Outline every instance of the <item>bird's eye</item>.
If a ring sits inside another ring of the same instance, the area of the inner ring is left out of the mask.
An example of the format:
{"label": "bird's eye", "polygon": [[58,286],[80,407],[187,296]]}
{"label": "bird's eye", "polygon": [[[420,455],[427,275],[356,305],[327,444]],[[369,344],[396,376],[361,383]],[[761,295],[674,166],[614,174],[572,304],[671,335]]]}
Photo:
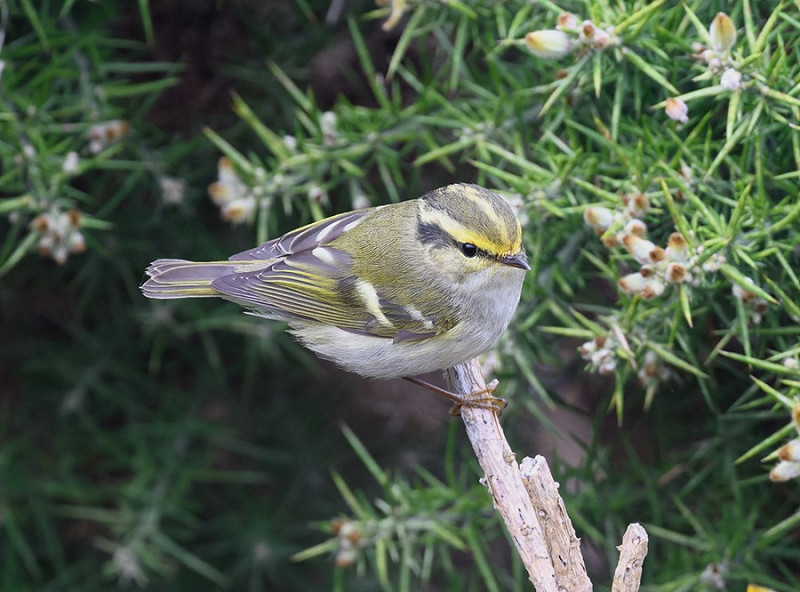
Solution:
{"label": "bird's eye", "polygon": [[465,257],[472,258],[476,256],[478,252],[478,248],[474,244],[468,243],[462,243],[460,246],[462,252]]}

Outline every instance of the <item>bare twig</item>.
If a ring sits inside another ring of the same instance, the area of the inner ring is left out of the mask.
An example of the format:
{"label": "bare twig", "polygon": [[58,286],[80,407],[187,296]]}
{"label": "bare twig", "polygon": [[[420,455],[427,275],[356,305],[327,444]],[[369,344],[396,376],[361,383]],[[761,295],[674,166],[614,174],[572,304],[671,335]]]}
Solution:
{"label": "bare twig", "polygon": [[[580,550],[580,542],[576,535],[546,461],[540,456],[525,459],[521,470],[508,444],[495,412],[490,408],[465,404],[460,411],[469,438],[485,476],[483,480],[487,486],[537,592],[590,592],[592,588]],[[634,524],[628,527],[622,544],[620,562],[615,574],[613,592],[638,592],[642,564],[647,551],[647,535],[641,526]],[[446,370],[446,376],[452,391],[464,395],[468,401],[472,392],[475,402],[485,401],[486,385],[476,359]]]}
{"label": "bare twig", "polygon": [[[536,517],[533,506],[521,478],[519,467],[502,430],[495,412],[487,408],[465,406],[461,407],[461,416],[466,427],[466,431],[485,476],[485,482],[494,500],[494,504],[502,517],[532,582],[538,592],[557,592],[557,588],[554,571],[542,528]],[[486,385],[477,362],[473,360],[446,370],[446,375],[453,391],[457,393],[478,393],[477,398],[485,397]]]}
{"label": "bare twig", "polygon": [[620,557],[614,576],[612,587],[612,592],[635,592],[639,590],[643,564],[648,548],[648,535],[642,526],[636,522],[629,525],[623,537],[622,545],[619,547]]}
{"label": "bare twig", "polygon": [[592,588],[580,549],[580,543],[558,491],[558,485],[553,478],[546,460],[543,456],[538,455],[533,459],[526,457],[522,462],[520,467],[523,481],[530,496],[539,521],[543,528],[547,544],[554,567],[556,580],[559,590],[574,592],[590,592]]}

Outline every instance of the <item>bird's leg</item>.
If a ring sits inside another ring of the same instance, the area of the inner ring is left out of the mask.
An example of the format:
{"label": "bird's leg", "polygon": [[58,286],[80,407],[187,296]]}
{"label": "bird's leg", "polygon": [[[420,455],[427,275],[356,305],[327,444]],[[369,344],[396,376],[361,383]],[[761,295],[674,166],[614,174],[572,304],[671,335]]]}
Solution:
{"label": "bird's leg", "polygon": [[508,403],[505,399],[494,397],[493,394],[496,384],[490,384],[484,389],[465,395],[457,394],[440,387],[431,384],[416,377],[402,377],[406,380],[416,385],[431,391],[454,402],[454,404],[450,411],[450,415],[459,415],[462,407],[471,407],[491,410],[500,415]]}

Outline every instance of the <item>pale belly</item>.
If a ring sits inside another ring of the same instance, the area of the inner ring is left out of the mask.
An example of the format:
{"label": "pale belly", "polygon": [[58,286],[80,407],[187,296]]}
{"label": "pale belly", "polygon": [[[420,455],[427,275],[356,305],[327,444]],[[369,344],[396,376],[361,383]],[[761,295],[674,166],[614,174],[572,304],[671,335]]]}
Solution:
{"label": "pale belly", "polygon": [[447,333],[423,340],[395,342],[391,339],[350,332],[332,326],[316,324],[294,324],[291,331],[307,347],[322,357],[333,361],[346,370],[368,377],[379,378],[393,378],[417,375],[446,368],[471,359],[491,349],[498,341],[508,326],[518,303],[522,281],[517,288],[494,293],[472,301],[473,313],[472,320],[468,323],[461,322]]}

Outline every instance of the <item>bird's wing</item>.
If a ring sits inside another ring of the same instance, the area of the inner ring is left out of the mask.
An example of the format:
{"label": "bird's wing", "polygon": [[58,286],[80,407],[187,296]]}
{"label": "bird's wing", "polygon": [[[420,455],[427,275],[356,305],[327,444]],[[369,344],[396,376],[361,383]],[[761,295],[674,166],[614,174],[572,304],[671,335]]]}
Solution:
{"label": "bird's wing", "polygon": [[244,260],[267,260],[310,251],[317,247],[326,245],[345,232],[349,231],[360,223],[364,217],[372,211],[371,209],[362,209],[336,215],[307,225],[292,231],[278,238],[266,242],[259,246],[249,250],[241,252],[230,257],[231,261]]}
{"label": "bird's wing", "polygon": [[288,321],[309,321],[335,326],[347,331],[401,341],[426,339],[452,327],[453,323],[443,315],[426,312],[388,297],[385,290],[353,275],[350,255],[330,245],[333,240],[358,225],[369,210],[362,210],[339,215],[303,227],[253,249],[233,256],[231,260],[266,260],[267,266],[250,271],[228,274],[216,278],[211,285],[214,289],[260,314]]}

